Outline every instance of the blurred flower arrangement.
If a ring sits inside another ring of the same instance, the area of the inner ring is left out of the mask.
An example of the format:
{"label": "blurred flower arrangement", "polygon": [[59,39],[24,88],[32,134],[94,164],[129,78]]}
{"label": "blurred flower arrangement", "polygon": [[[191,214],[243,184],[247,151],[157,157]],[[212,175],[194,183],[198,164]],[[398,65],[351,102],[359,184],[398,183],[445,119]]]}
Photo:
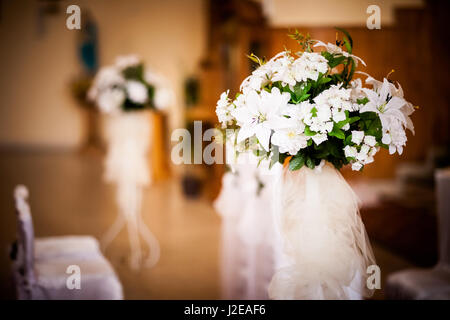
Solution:
{"label": "blurred flower arrangement", "polygon": [[101,112],[106,113],[118,113],[122,111],[134,111],[146,109],[155,109],[162,110],[166,108],[173,102],[174,96],[173,92],[167,86],[166,80],[157,74],[146,69],[141,59],[135,55],[130,55],[126,56],[119,56],[116,60],[114,65],[101,68],[95,77],[92,85],[88,92],[88,99],[96,104]]}
{"label": "blurred flower arrangement", "polygon": [[[406,128],[414,132],[414,128],[409,116],[414,112],[414,107],[404,99],[402,88],[386,78],[379,82],[365,73],[367,87],[363,87],[361,79],[353,79],[358,62],[366,65],[362,59],[352,54],[353,40],[345,30],[339,29],[343,34],[343,40],[336,40],[335,44],[313,40],[297,31],[290,36],[300,44],[302,50],[294,54],[289,51],[282,51],[267,62],[251,54],[250,58],[260,66],[241,83],[241,90],[234,99],[229,99],[229,91],[223,93],[217,104],[216,113],[223,128],[239,129],[238,133],[226,138],[232,139],[239,153],[251,150],[261,159],[269,159],[274,162],[289,163],[289,170],[298,170],[305,165],[311,169],[323,164],[324,160],[331,163],[338,169],[350,162],[353,170],[361,170],[365,165],[374,161],[374,155],[382,148],[388,149],[391,155],[396,152],[401,154],[406,143]],[[315,53],[312,48],[324,48]]]}

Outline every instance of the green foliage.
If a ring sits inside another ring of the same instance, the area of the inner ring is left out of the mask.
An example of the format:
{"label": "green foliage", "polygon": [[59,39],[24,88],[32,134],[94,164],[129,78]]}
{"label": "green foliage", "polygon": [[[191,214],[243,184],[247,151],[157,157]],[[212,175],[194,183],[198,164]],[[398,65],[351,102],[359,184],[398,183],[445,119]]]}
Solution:
{"label": "green foliage", "polygon": [[302,168],[305,163],[306,159],[304,155],[302,153],[298,153],[297,155],[290,160],[289,165],[289,169],[292,171],[298,170],[298,169]]}
{"label": "green foliage", "polygon": [[382,137],[382,126],[381,121],[377,114],[374,112],[365,112],[360,114],[361,120],[363,120],[359,122],[359,130],[363,130],[365,132],[365,136],[366,135],[376,136],[375,137],[377,141],[381,141]]}
{"label": "green foliage", "polygon": [[309,34],[309,33],[305,35],[301,33],[296,29],[293,34],[288,34],[288,36],[292,39],[297,41],[300,46],[301,46],[303,51],[310,52],[312,52],[311,46],[314,44],[314,40],[312,40]]}
{"label": "green foliage", "polygon": [[328,133],[329,136],[333,136],[339,139],[344,140],[345,138],[345,134],[343,130],[342,130],[335,124],[332,131]]}
{"label": "green foliage", "polygon": [[263,59],[262,59],[257,56],[253,53],[250,53],[252,54],[246,56],[252,61],[260,66],[261,66],[266,63],[266,62],[263,57]]}
{"label": "green foliage", "polygon": [[361,105],[365,105],[368,101],[369,103],[369,99],[366,97],[362,98],[364,99],[357,99],[357,104]]}
{"label": "green foliage", "polygon": [[123,70],[122,73],[126,80],[135,80],[141,82],[145,82],[144,79],[144,68],[143,64],[139,64],[137,65],[128,67]]}

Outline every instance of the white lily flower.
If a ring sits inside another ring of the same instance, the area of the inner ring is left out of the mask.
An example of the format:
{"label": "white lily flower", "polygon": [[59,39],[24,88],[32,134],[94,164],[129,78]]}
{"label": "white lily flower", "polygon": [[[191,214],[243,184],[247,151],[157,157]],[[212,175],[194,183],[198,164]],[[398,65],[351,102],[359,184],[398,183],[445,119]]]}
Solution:
{"label": "white lily flower", "polygon": [[390,84],[386,78],[385,78],[382,85],[378,89],[377,91],[364,88],[363,89],[367,96],[369,100],[369,102],[359,109],[361,113],[366,112],[374,112],[378,114],[382,123],[383,128],[387,128],[389,124],[393,120],[397,120],[401,122],[406,125],[406,119],[404,115],[400,110],[407,103],[404,99],[397,96],[391,96],[391,88]]}
{"label": "white lily flower", "polygon": [[363,72],[356,72],[366,76],[367,77],[365,81],[368,84],[372,85],[374,92],[381,92],[381,90],[387,91],[391,97],[397,97],[406,102],[402,107],[398,108],[403,115],[404,121],[401,122],[405,124],[407,129],[409,129],[414,135],[414,127],[412,122],[409,116],[414,112],[414,108],[411,103],[407,102],[404,98],[403,90],[399,83],[397,83],[398,88],[392,83],[386,80],[386,79],[382,82],[375,79],[368,74]]}
{"label": "white lily flower", "polygon": [[388,145],[390,144],[392,140],[390,134],[386,132],[385,134],[384,132],[382,139],[382,143]]}
{"label": "white lily flower", "polygon": [[410,121],[408,115],[407,115],[410,110],[408,102],[402,97],[403,93],[393,85],[385,78],[381,85],[376,84],[376,90],[363,89],[369,100],[369,102],[361,108],[360,112],[365,112],[369,111],[377,113],[381,121],[383,132],[383,141],[390,141],[389,146],[389,151],[391,154],[397,151],[400,155],[407,140],[405,130],[404,128],[407,126]]}
{"label": "white lily flower", "polygon": [[241,127],[238,134],[237,141],[238,143],[256,134],[256,136],[263,148],[267,151],[269,151],[269,145],[272,128],[277,127],[282,119],[281,110],[285,109],[291,97],[289,93],[281,93],[278,88],[273,88],[271,92],[263,91],[259,94],[253,90],[246,96],[245,106],[236,108],[232,113]]}

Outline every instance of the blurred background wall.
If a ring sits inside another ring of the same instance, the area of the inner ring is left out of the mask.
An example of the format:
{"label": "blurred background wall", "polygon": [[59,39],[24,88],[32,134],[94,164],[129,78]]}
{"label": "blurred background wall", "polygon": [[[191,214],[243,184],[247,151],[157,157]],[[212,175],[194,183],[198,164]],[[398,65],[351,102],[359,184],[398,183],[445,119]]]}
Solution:
{"label": "blurred background wall", "polygon": [[[70,82],[82,71],[77,55],[77,39],[79,31],[66,29],[66,8],[71,4],[79,5],[82,12],[82,22],[88,12],[98,27],[98,49],[100,66],[112,63],[117,55],[134,53],[140,55],[148,65],[168,78],[178,97],[181,96],[183,79],[194,70],[204,49],[206,27],[204,1],[200,0],[132,1],[110,0],[74,1],[1,0],[0,37],[1,41],[0,60],[1,75],[0,80],[0,146],[18,148],[72,148],[81,146],[86,136],[87,116],[85,112],[81,112],[72,96]],[[169,121],[171,128],[179,127],[182,120],[183,112],[178,99]]]}

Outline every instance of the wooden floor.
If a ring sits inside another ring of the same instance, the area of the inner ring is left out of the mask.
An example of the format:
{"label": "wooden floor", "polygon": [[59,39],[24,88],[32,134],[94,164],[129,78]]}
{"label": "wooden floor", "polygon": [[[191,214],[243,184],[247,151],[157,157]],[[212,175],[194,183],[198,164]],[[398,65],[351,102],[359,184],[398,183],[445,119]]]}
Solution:
{"label": "wooden floor", "polygon": [[[27,185],[30,190],[30,201],[37,238],[43,236],[77,234],[88,234],[100,238],[113,222],[116,216],[113,187],[102,183],[102,159],[100,153],[20,153],[2,152],[0,156],[0,205],[1,209],[0,240],[0,298],[7,299],[14,298],[7,247],[15,238],[15,221],[12,197],[12,191],[15,185],[21,183]],[[172,179],[154,185],[146,190],[143,206],[144,219],[161,243],[161,258],[156,267],[135,272],[131,271],[128,266],[128,239],[125,231],[113,242],[106,253],[116,270],[123,285],[126,299],[220,299],[219,253],[220,233],[220,219],[206,199],[188,200],[182,196],[179,181]],[[383,285],[386,274],[412,265],[373,242],[376,258],[382,272]],[[379,290],[375,295],[375,299],[383,299],[383,290]]]}

